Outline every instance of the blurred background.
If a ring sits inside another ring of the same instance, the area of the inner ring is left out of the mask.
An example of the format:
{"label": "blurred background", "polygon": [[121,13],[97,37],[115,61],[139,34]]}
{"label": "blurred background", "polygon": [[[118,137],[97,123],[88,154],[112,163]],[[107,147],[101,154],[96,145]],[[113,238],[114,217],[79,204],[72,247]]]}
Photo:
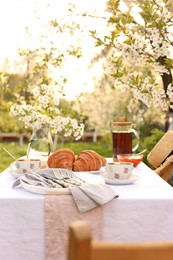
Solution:
{"label": "blurred background", "polygon": [[[54,83],[59,85],[61,94],[59,108],[62,114],[70,116],[85,124],[85,129],[84,134],[80,140],[75,141],[70,138],[65,137],[60,133],[56,135],[52,135],[54,143],[54,149],[65,147],[71,148],[76,154],[83,149],[92,149],[98,152],[105,157],[112,157],[112,146],[111,123],[115,121],[119,121],[119,117],[125,116],[126,120],[132,122],[134,128],[140,133],[140,144],[138,150],[148,149],[144,156],[144,161],[148,164],[146,157],[148,153],[168,128],[170,123],[168,114],[160,108],[152,106],[148,107],[143,103],[135,98],[130,90],[122,92],[114,87],[113,78],[107,73],[106,69],[108,65],[106,57],[110,50],[109,46],[101,45],[96,47],[95,41],[91,34],[91,31],[96,31],[101,35],[105,35],[108,29],[107,21],[111,14],[107,12],[107,1],[103,0],[81,1],[40,0],[42,1],[30,0],[8,0],[4,1],[0,1],[0,28],[1,40],[0,45],[1,49],[0,64],[0,172],[7,168],[13,160],[3,149],[3,146],[17,158],[26,154],[27,145],[33,130],[25,128],[19,120],[10,115],[10,109],[12,105],[24,100],[30,102],[33,98],[32,93],[32,89],[36,86],[42,83],[50,84]],[[129,1],[124,1],[128,5]]]}

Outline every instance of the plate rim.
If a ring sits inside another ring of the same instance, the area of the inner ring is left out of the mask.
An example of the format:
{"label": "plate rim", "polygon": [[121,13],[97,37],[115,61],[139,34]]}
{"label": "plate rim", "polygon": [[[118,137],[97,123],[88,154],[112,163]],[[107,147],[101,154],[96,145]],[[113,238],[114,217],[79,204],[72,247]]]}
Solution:
{"label": "plate rim", "polygon": [[125,185],[132,184],[137,181],[137,180],[141,177],[135,174],[132,174],[130,178],[129,179],[121,180],[117,179],[113,180],[106,178],[103,176],[103,177],[105,181],[105,183],[115,185]]}
{"label": "plate rim", "polygon": [[21,186],[21,187],[30,192],[44,195],[70,195],[71,193],[69,189],[67,188],[53,188],[38,186],[31,185],[24,182],[25,181],[20,180]]}

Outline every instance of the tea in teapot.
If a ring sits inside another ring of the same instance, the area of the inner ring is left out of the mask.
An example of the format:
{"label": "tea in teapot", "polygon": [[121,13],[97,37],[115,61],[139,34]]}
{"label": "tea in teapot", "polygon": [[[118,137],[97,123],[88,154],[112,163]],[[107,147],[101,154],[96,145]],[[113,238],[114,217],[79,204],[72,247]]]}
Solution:
{"label": "tea in teapot", "polygon": [[[138,147],[139,145],[139,136],[138,132],[134,129],[132,128],[132,124],[131,122],[127,122],[125,121],[125,117],[120,117],[119,120],[119,122],[113,122],[112,125],[112,132],[113,150],[113,158],[115,162],[117,159],[117,154],[126,154],[134,152]],[[137,139],[137,144],[133,147],[132,148],[133,133]]]}

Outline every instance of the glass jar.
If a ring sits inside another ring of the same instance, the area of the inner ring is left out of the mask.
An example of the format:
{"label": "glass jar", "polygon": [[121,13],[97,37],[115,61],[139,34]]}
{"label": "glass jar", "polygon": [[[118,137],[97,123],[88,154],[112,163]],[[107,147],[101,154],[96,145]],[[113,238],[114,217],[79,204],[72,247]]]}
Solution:
{"label": "glass jar", "polygon": [[51,153],[53,145],[52,138],[50,133],[50,129],[49,125],[46,125],[41,128],[37,130],[32,132],[31,138],[28,145],[27,156],[27,158],[40,158],[49,156],[50,152]]}

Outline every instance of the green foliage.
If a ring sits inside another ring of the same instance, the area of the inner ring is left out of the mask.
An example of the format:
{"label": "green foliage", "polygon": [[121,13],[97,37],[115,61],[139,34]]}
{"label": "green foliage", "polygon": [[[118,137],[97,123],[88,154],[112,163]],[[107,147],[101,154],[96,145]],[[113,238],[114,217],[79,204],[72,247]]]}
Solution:
{"label": "green foliage", "polygon": [[163,133],[163,131],[156,128],[155,128],[151,130],[150,136],[147,137],[140,141],[140,150],[142,151],[143,149],[147,149],[147,151],[144,155],[144,162],[151,168],[153,168],[152,165],[151,166],[147,160],[147,156],[148,154],[153,148],[156,144],[162,137],[165,133],[164,131]]}

